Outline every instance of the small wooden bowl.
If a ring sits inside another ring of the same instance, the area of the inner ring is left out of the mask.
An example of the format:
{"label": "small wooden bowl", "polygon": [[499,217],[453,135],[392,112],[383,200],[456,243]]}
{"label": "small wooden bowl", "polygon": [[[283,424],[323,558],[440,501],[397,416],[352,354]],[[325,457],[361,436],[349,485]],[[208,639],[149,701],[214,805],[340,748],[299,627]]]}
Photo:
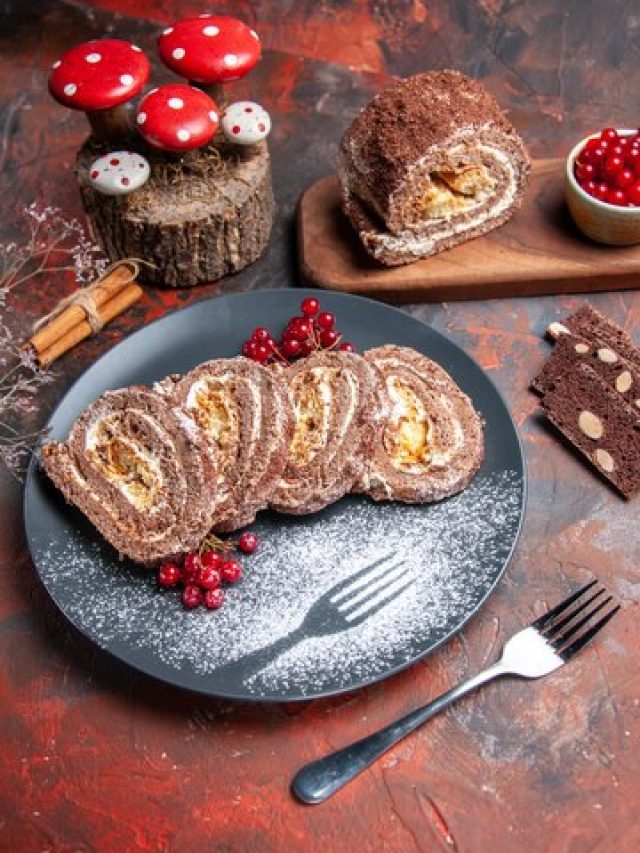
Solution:
{"label": "small wooden bowl", "polygon": [[[577,226],[586,236],[599,243],[615,246],[634,245],[640,243],[640,207],[619,207],[596,199],[580,187],[574,175],[575,162],[585,143],[599,134],[594,134],[584,138],[576,144],[567,157],[566,166],[566,198],[569,210]],[[632,136],[637,131],[628,129],[618,129],[619,136]]]}

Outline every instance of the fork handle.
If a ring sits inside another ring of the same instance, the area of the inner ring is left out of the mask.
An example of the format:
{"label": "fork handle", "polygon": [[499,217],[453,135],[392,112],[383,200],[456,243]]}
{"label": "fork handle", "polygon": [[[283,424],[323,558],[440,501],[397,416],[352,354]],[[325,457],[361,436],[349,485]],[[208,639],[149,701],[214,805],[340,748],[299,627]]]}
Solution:
{"label": "fork handle", "polygon": [[431,702],[368,736],[352,744],[304,766],[294,777],[292,788],[298,798],[309,804],[317,804],[327,799],[347,784],[403,738],[458,699],[483,684],[509,672],[502,663],[498,662],[472,678],[446,692]]}

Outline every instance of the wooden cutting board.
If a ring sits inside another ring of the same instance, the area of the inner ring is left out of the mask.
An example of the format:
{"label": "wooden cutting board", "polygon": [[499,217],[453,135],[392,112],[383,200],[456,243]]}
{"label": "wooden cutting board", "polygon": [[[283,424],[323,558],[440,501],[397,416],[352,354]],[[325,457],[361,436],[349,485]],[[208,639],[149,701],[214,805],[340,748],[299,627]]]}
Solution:
{"label": "wooden cutting board", "polygon": [[531,181],[524,204],[511,221],[490,233],[435,256],[406,266],[387,268],[378,264],[366,254],[340,208],[340,191],[337,177],[332,175],[317,181],[301,197],[298,208],[299,258],[302,276],[308,282],[320,287],[370,296],[393,302],[425,302],[493,298],[507,296],[634,289],[640,286],[640,247],[607,247],[592,242],[582,235],[572,222],[564,201],[564,160],[539,160],[534,162]]}

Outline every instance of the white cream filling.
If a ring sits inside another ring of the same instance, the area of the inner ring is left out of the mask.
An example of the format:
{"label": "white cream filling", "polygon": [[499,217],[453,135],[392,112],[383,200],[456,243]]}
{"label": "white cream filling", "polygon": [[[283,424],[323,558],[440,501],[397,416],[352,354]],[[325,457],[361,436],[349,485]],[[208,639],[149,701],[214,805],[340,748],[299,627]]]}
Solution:
{"label": "white cream filling", "polygon": [[[321,440],[321,448],[327,446],[331,411],[333,400],[332,383],[327,379],[323,378],[327,368],[319,367],[309,371],[319,392],[322,403],[322,425],[320,430]],[[359,384],[354,374],[350,371],[345,371],[341,374],[341,378],[346,378],[350,393],[349,398],[349,403],[345,417],[341,426],[348,426],[352,421],[358,405],[359,397]],[[284,490],[297,489],[300,484],[297,480],[291,481],[281,479],[279,487]],[[292,396],[296,421],[301,415],[301,406],[294,389]]]}
{"label": "white cream filling", "polygon": [[[116,439],[123,445],[135,456],[140,457],[150,469],[160,495],[164,479],[161,468],[156,458],[141,444],[133,440],[129,437],[118,434]],[[143,510],[155,514],[165,502],[156,502],[150,507],[145,506],[137,493],[135,483],[128,483],[120,477],[105,471],[104,475],[108,481],[117,486],[119,490],[136,509]],[[99,433],[103,427],[112,428],[117,432],[116,416],[111,415],[104,418],[96,419],[88,429],[85,445],[86,450],[95,453],[97,448],[103,441]],[[157,422],[151,419],[143,412],[137,412],[137,416],[153,425],[157,429]]]}

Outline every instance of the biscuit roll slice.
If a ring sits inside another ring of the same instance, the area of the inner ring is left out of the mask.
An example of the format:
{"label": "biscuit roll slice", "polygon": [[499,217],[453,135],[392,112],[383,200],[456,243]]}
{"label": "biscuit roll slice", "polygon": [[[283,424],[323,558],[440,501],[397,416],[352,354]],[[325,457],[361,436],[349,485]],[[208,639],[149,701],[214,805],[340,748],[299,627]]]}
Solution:
{"label": "biscuit roll slice", "polygon": [[388,266],[406,263],[431,255],[484,233],[506,222],[523,201],[531,163],[525,146],[495,100],[480,83],[454,70],[424,73],[398,82],[379,93],[354,120],[341,141],[338,170],[342,185],[344,210],[369,253]]}
{"label": "biscuit roll slice", "polygon": [[286,370],[283,377],[287,383],[295,414],[295,429],[288,453],[286,468],[270,500],[271,506],[279,512],[294,514],[305,514],[317,511],[336,501],[351,489],[363,472],[366,458],[381,426],[380,413],[381,381],[376,369],[357,354],[324,351],[310,355]]}
{"label": "biscuit roll slice", "polygon": [[158,394],[145,388],[134,387],[102,394],[74,423],[67,441],[47,443],[42,450],[41,463],[46,473],[69,501],[81,510],[117,551],[140,563],[152,564],[196,547],[210,528],[211,508],[215,495],[215,474],[203,434],[180,410],[171,406]]}
{"label": "biscuit roll slice", "polygon": [[365,475],[359,488],[376,500],[395,500],[410,503],[418,503],[436,501],[456,493],[465,488],[479,468],[484,456],[482,423],[470,400],[439,365],[413,349],[391,345],[367,351],[364,357],[383,375],[385,403],[389,413],[386,423],[373,448]]}
{"label": "biscuit roll slice", "polygon": [[213,529],[219,532],[235,530],[253,521],[257,512],[267,506],[268,496],[284,470],[288,448],[293,432],[293,413],[286,386],[276,372],[243,357],[207,361],[174,383],[171,393],[174,403],[181,406],[207,436],[211,456],[217,471],[217,486],[215,503],[212,508]]}

